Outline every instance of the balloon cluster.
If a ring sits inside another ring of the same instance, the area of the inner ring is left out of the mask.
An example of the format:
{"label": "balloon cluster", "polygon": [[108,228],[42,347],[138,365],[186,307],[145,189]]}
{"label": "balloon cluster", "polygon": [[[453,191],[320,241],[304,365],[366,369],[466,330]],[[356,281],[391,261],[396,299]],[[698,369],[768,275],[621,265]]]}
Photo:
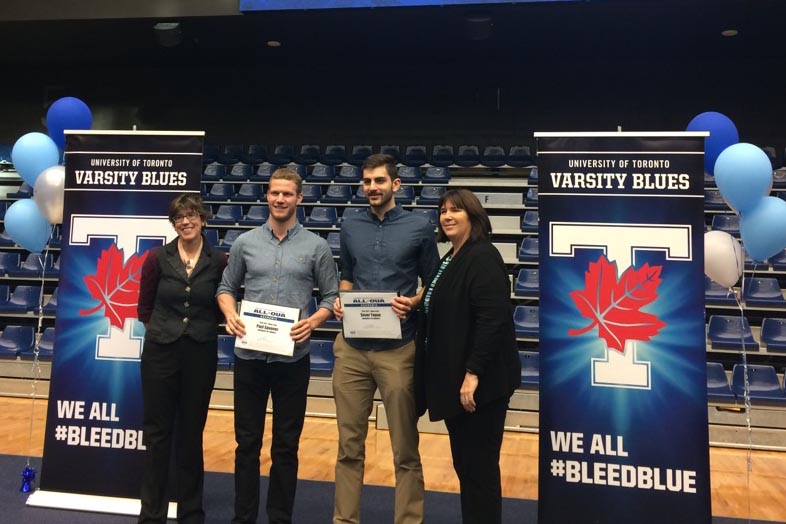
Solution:
{"label": "balloon cluster", "polygon": [[[732,121],[724,115],[714,112],[706,112],[695,117],[687,127],[687,131],[709,131],[710,135],[705,141],[705,172],[714,177],[718,190],[728,204],[740,217],[740,232],[745,250],[754,261],[763,261],[786,248],[786,200],[769,196],[773,182],[771,161],[763,149],[748,143],[738,143],[739,135]],[[711,279],[725,287],[731,287],[739,280],[743,270],[743,256],[739,241],[727,233],[719,231],[712,231],[705,234],[705,272]]]}
{"label": "balloon cluster", "polygon": [[65,169],[59,162],[62,150],[65,146],[65,129],[90,129],[92,125],[92,115],[87,105],[79,99],[71,97],[65,97],[53,102],[47,113],[46,120],[49,136],[36,132],[27,133],[18,139],[12,149],[12,161],[16,170],[24,181],[33,187],[33,199],[20,200],[12,204],[6,212],[4,219],[7,233],[19,245],[31,252],[41,252],[49,240],[52,225],[61,223],[63,218],[63,205]]}

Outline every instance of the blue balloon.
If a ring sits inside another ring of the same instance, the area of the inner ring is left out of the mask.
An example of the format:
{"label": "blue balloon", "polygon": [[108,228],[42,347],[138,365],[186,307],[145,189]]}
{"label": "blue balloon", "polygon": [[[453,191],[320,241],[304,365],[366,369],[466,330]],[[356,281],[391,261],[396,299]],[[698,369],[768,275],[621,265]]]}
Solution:
{"label": "blue balloon", "polygon": [[758,205],[746,213],[741,213],[740,230],[745,249],[755,261],[762,261],[782,251],[786,246],[786,201],[776,197],[767,196],[761,199]]}
{"label": "blue balloon", "polygon": [[739,135],[736,127],[730,119],[721,113],[715,112],[706,112],[698,115],[691,120],[687,127],[687,131],[710,131],[710,136],[705,139],[705,152],[704,167],[706,173],[713,175],[716,161],[723,150],[739,141]]}
{"label": "blue balloon", "polygon": [[32,132],[24,135],[17,140],[13,147],[11,155],[13,165],[22,178],[33,187],[38,176],[42,171],[59,163],[60,155],[57,147],[53,141],[45,134],[36,132]]}
{"label": "blue balloon", "polygon": [[40,212],[37,205],[33,199],[28,198],[14,202],[7,210],[4,218],[6,230],[11,238],[19,245],[31,252],[41,252],[49,240],[51,232],[51,226]]}
{"label": "blue balloon", "polygon": [[65,97],[59,99],[52,104],[49,109],[46,116],[46,123],[49,135],[61,149],[65,149],[65,139],[64,130],[69,129],[79,130],[90,129],[92,126],[92,115],[90,109],[82,100],[72,97]]}
{"label": "blue balloon", "polygon": [[766,153],[757,146],[746,143],[739,143],[726,148],[720,155],[715,165],[715,179],[718,189],[731,207],[741,213],[752,209],[758,204],[760,199],[768,195],[772,186],[772,164]]}

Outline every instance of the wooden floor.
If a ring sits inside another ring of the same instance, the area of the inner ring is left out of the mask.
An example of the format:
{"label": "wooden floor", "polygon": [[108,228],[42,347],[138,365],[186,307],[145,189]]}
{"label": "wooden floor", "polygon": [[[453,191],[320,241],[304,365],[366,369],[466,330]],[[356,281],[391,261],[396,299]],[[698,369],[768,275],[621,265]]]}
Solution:
{"label": "wooden floor", "polygon": [[[752,472],[746,475],[748,451],[723,448],[711,448],[712,515],[786,522],[786,453],[753,451],[751,455]],[[45,423],[46,401],[0,397],[0,453],[41,457]],[[507,432],[503,443],[501,464],[503,496],[537,499],[537,435]],[[306,422],[300,445],[300,478],[333,481],[337,442],[337,431],[334,419],[309,417]],[[233,472],[234,441],[231,411],[210,410],[205,435],[205,464],[208,471]],[[451,463],[447,435],[422,434],[420,447],[427,490],[456,492],[458,487]],[[372,424],[366,443],[366,466],[365,479],[368,484],[392,486],[394,477],[388,432],[374,429]],[[267,423],[261,470],[266,475],[270,465],[268,452],[270,425]]]}

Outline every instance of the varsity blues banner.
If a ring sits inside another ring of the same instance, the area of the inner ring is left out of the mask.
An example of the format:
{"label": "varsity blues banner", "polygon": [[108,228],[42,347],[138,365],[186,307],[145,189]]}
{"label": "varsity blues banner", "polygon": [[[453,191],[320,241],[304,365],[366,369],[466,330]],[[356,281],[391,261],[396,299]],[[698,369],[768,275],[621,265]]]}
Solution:
{"label": "varsity blues banner", "polygon": [[648,524],[709,524],[711,520],[706,379],[703,240],[703,157],[705,133],[538,133],[540,269],[540,376],[539,523]]}
{"label": "varsity blues banner", "polygon": [[169,202],[180,192],[199,192],[204,132],[66,131],[65,169],[66,173],[54,359],[52,366],[40,489],[27,503],[46,506],[46,492],[139,498],[143,445],[140,366],[144,329],[136,314],[141,268],[149,250],[175,237],[175,232],[167,218]]}

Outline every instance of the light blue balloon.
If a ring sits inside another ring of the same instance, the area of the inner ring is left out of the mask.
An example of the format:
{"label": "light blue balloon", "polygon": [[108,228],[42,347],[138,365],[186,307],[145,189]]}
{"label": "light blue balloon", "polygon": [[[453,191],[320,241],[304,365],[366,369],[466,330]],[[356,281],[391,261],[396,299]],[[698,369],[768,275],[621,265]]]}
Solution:
{"label": "light blue balloon", "polygon": [[41,252],[49,240],[51,232],[51,227],[46,218],[42,215],[33,199],[28,198],[14,202],[7,210],[4,218],[6,230],[11,238],[19,245],[31,252]]}
{"label": "light blue balloon", "polygon": [[744,248],[755,261],[763,261],[786,248],[786,202],[780,198],[768,196],[761,199],[755,207],[747,212],[741,213],[740,228]]}
{"label": "light blue balloon", "polygon": [[17,140],[13,147],[11,156],[14,167],[23,179],[33,187],[38,176],[42,171],[59,163],[60,155],[56,144],[45,134],[36,132],[32,132],[24,135]]}
{"label": "light blue balloon", "polygon": [[731,207],[741,213],[752,209],[759,203],[760,199],[768,195],[772,185],[772,164],[766,153],[757,146],[747,143],[739,143],[728,147],[720,154],[716,162],[714,170],[716,183],[720,192]]}

